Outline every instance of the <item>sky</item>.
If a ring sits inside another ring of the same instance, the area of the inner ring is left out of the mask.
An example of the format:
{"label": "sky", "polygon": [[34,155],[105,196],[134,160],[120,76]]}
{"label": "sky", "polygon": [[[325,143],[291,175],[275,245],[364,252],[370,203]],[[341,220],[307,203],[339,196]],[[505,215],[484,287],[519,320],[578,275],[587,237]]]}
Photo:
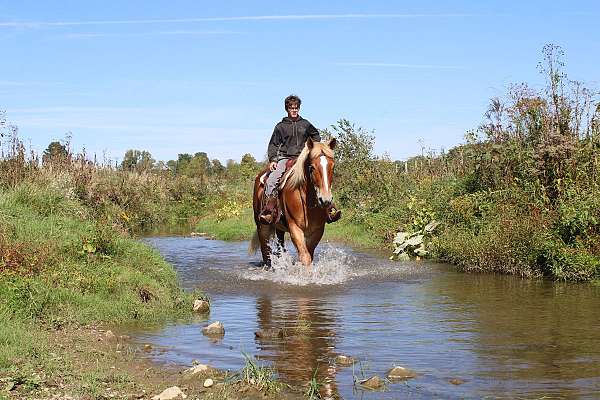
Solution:
{"label": "sky", "polygon": [[158,160],[176,159],[179,153],[207,152],[210,158],[239,160],[245,152],[263,160],[274,125],[284,116],[283,99],[292,92],[303,99],[301,115],[323,130],[343,117],[375,134],[375,153],[388,155],[393,159],[405,159],[425,151],[447,149],[463,142],[464,133],[480,124],[490,98],[503,95],[511,83],[526,82],[539,89],[544,81],[537,68],[544,43],[555,43],[564,49],[568,76],[598,88],[600,65],[600,4],[596,1],[354,1],[125,1],[0,1],[0,106],[9,121],[18,126],[21,138],[36,151],[43,151],[52,140],[63,140],[70,133],[72,148],[103,159],[119,161],[127,149],[147,150]]}

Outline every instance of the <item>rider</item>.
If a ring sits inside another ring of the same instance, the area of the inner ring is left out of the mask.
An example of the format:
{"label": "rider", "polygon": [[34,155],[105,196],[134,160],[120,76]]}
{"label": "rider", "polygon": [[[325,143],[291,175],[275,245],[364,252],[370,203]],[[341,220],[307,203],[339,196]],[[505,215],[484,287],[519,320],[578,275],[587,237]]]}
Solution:
{"label": "rider", "polygon": [[[284,103],[285,109],[288,115],[281,120],[275,127],[268,146],[268,156],[270,173],[265,183],[265,190],[266,202],[259,216],[259,220],[265,224],[269,224],[277,220],[277,215],[278,211],[277,206],[278,192],[277,188],[281,178],[285,172],[287,160],[296,158],[301,152],[306,142],[309,137],[316,141],[320,141],[319,131],[307,120],[302,118],[299,114],[301,99],[295,95],[286,96]],[[337,221],[341,216],[341,212],[332,205],[328,212],[328,223]]]}

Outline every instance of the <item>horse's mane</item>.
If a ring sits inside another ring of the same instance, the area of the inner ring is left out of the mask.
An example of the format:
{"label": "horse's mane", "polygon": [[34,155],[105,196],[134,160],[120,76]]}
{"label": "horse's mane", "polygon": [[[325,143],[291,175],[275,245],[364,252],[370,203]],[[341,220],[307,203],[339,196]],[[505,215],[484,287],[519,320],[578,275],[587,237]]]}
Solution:
{"label": "horse's mane", "polygon": [[290,174],[285,185],[286,187],[290,187],[294,189],[298,188],[306,182],[305,169],[305,165],[308,160],[315,158],[323,154],[328,157],[333,158],[333,151],[327,144],[320,142],[314,142],[311,150],[306,144],[297,159],[296,162],[290,170]]}

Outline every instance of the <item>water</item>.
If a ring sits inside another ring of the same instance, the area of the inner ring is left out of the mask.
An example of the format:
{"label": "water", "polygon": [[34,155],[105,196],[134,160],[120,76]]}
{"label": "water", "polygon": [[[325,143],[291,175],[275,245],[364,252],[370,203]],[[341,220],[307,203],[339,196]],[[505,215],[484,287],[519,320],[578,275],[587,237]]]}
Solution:
{"label": "water", "polygon": [[[320,246],[314,271],[308,274],[302,266],[293,264],[294,254],[285,253],[274,263],[274,271],[263,271],[258,265],[258,256],[247,256],[245,242],[223,242],[199,238],[158,237],[147,239],[176,267],[184,288],[203,288],[213,299],[210,320],[134,332],[135,340],[163,349],[150,354],[158,361],[189,366],[193,359],[223,369],[238,370],[244,363],[243,351],[276,368],[281,379],[292,384],[304,384],[312,378],[316,368],[318,380],[325,382],[325,392],[346,398],[377,399],[407,398],[416,399],[499,398],[600,398],[600,290],[597,286],[523,280],[515,277],[456,273],[450,266],[421,262],[395,263],[375,254],[360,253],[341,246],[324,244]],[[417,371],[417,378],[401,383],[389,384],[386,392],[363,392],[353,385],[354,377],[382,375],[395,364]],[[284,339],[256,339],[254,333],[261,328],[300,328],[302,335]],[[201,334],[201,328],[216,319],[223,322],[227,332],[222,340],[211,340]],[[349,355],[361,360],[355,367],[340,368],[331,361],[339,354]],[[465,380],[463,385],[453,385],[449,381],[455,378]]]}

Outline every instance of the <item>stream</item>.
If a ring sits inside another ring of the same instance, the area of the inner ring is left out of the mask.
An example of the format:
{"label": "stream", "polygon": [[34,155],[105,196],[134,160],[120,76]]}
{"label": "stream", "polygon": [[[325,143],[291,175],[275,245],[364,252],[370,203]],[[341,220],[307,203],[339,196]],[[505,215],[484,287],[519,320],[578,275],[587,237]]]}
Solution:
{"label": "stream", "polygon": [[[222,369],[238,370],[243,366],[245,353],[274,368],[282,381],[296,385],[306,384],[316,372],[317,380],[324,383],[322,393],[347,399],[429,399],[600,398],[600,287],[592,285],[529,280],[508,276],[457,273],[452,266],[421,261],[397,262],[388,260],[385,254],[357,251],[343,245],[323,243],[319,246],[313,271],[309,273],[294,262],[296,255],[291,251],[276,259],[270,272],[259,267],[259,255],[247,256],[247,242],[226,242],[195,237],[146,237],[145,242],[157,249],[176,269],[185,289],[202,288],[213,299],[209,319],[134,330],[129,333],[140,344],[151,344],[155,350],[149,354],[156,362],[190,367],[193,360]],[[395,364],[416,371],[417,378],[388,384],[382,392],[365,391],[353,384],[354,380],[378,374],[382,378]],[[255,338],[255,331],[268,328],[294,328],[302,334],[287,338]],[[216,320],[224,324],[226,332],[222,339],[211,339],[202,335],[201,328]],[[339,367],[333,360],[339,354],[353,356],[359,361],[351,367]]]}

